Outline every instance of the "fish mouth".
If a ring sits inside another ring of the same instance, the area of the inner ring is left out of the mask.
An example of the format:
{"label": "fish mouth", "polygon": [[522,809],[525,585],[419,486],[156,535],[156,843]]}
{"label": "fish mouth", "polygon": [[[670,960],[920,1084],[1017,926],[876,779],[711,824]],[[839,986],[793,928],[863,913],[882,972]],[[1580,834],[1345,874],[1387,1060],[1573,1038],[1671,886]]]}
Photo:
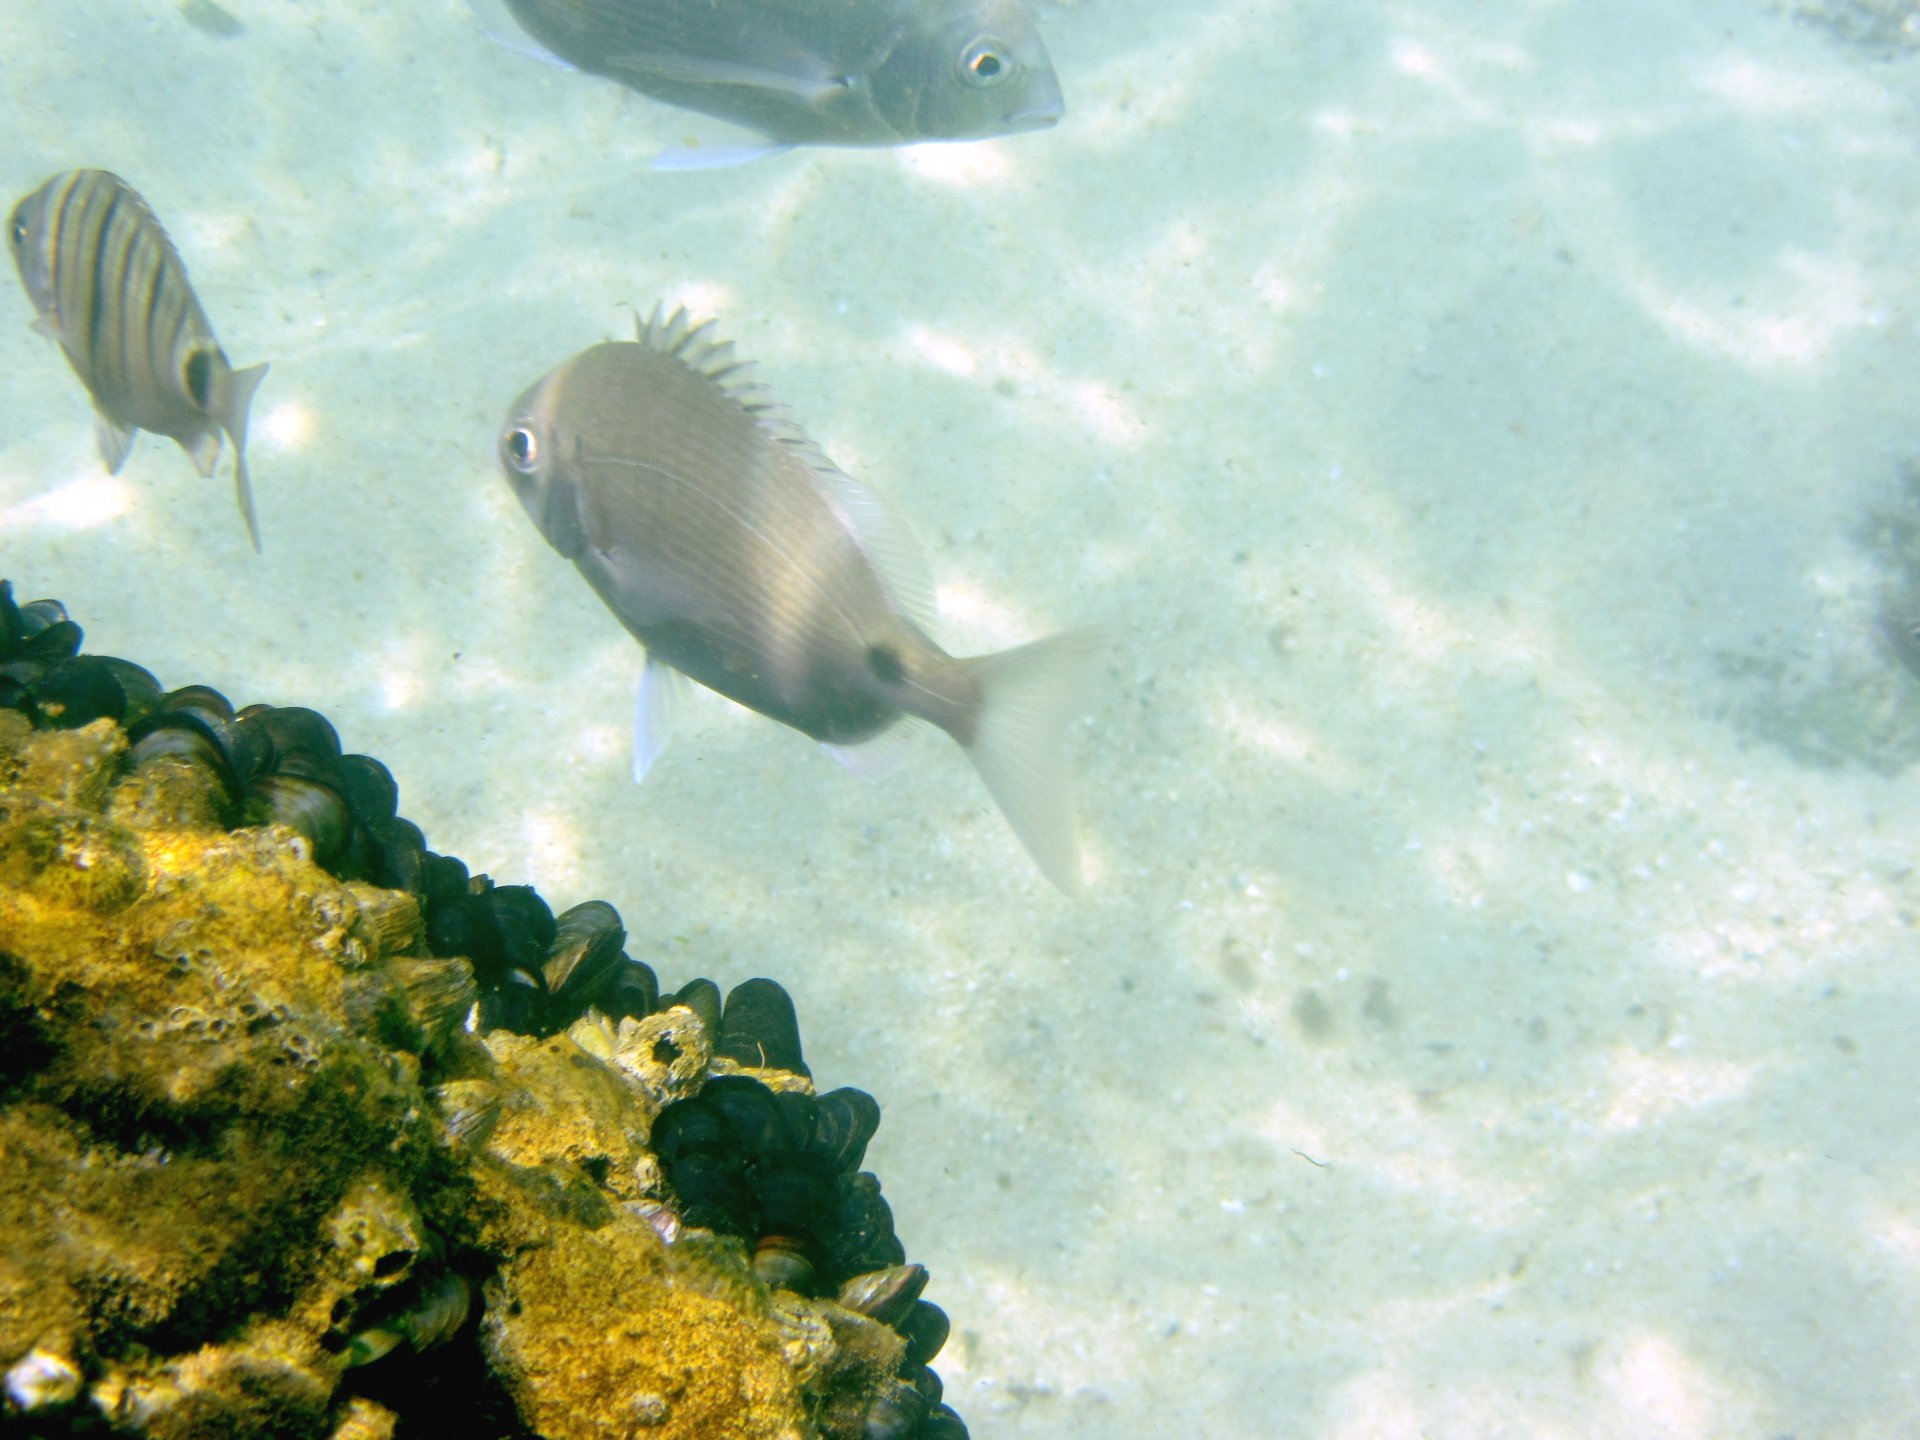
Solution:
{"label": "fish mouth", "polygon": [[1007,115],[1002,122],[1006,131],[1010,133],[1024,132],[1050,128],[1056,125],[1064,115],[1064,104],[1057,98],[1027,107]]}

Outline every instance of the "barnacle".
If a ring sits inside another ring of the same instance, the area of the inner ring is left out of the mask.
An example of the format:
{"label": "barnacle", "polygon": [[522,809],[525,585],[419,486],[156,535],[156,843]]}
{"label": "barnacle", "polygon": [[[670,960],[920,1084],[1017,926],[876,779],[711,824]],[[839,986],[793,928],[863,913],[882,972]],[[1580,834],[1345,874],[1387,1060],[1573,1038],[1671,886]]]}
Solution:
{"label": "barnacle", "polygon": [[428,848],[378,761],[342,752],[334,729],[313,710],[232,705],[204,686],[167,691],[137,665],[80,654],[81,632],[55,601],[18,606],[0,581],[0,1156],[0,1424],[30,1418],[33,1433],[371,1437],[436,1432],[550,1437],[964,1437],[929,1365],[947,1332],[921,1267],[907,1264],[876,1178],[859,1168],[880,1111],[862,1091],[814,1092],[790,998],[772,980],[750,980],[727,996],[701,978],[663,995],[612,906],[594,900],[556,914],[528,887],[499,884]]}

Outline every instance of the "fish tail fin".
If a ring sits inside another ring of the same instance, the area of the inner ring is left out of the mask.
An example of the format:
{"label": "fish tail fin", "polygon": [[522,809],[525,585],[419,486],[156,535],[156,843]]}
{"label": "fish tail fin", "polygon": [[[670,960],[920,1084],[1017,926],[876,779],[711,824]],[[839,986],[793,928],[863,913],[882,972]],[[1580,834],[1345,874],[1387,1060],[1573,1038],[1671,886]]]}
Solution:
{"label": "fish tail fin", "polygon": [[261,553],[262,545],[246,457],[246,443],[250,407],[255,392],[270,367],[264,362],[244,369],[230,372],[220,404],[218,417],[231,438],[234,447],[236,498],[246,523],[256,553]]}
{"label": "fish tail fin", "polygon": [[1066,731],[1091,690],[1093,666],[1106,637],[1097,629],[1059,634],[1015,649],[963,661],[979,686],[981,700],[966,751],[1014,831],[1046,877],[1066,894],[1077,895],[1081,890],[1076,813]]}

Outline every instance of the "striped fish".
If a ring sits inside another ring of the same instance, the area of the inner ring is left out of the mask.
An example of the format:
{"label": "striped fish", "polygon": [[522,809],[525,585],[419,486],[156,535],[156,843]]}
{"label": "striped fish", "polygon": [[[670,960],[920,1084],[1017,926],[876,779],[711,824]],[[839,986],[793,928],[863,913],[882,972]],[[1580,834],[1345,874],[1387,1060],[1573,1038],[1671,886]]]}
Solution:
{"label": "striped fish", "polygon": [[212,475],[224,430],[233,442],[237,499],[257,552],[261,543],[244,452],[249,406],[267,364],[235,371],[219,345],[172,243],[142,198],[121,179],[103,170],[77,170],[56,175],[13,207],[7,231],[13,258],[38,317],[34,327],[57,342],[94,401],[96,440],[109,472],[120,472],[139,429],[168,436],[186,450],[202,475]]}

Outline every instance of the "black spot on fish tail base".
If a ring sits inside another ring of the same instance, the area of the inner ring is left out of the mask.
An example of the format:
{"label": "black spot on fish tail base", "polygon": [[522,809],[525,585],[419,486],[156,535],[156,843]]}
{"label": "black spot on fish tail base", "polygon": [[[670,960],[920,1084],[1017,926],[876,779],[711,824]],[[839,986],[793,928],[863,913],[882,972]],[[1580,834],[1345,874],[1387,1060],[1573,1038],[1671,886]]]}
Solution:
{"label": "black spot on fish tail base", "polygon": [[885,685],[898,685],[905,677],[904,663],[898,651],[891,646],[881,644],[870,646],[867,652],[867,660],[870,672]]}
{"label": "black spot on fish tail base", "polygon": [[214,362],[218,357],[218,352],[204,348],[198,348],[189,353],[183,368],[183,379],[187,392],[197,407],[204,411],[209,409]]}
{"label": "black spot on fish tail base", "polygon": [[[343,754],[333,725],[309,708],[256,705],[237,711],[216,690],[196,685],[165,692],[149,672],[118,658],[79,654],[84,635],[56,600],[16,604],[10,582],[0,579],[0,708],[22,712],[36,729],[72,729],[105,715],[127,729],[126,772],[163,761],[183,762],[211,775],[228,823],[282,823],[306,835],[315,861],[338,878],[409,891],[420,903],[430,952],[470,963],[479,986],[478,1025],[540,1036],[562,1032],[592,1006],[615,1023],[681,1005],[693,1011],[712,1037],[717,1063],[807,1077],[793,1001],[772,979],[750,979],[725,996],[704,977],[663,996],[651,968],[620,948],[627,934],[614,907],[592,900],[558,917],[530,886],[497,885],[456,858],[429,851],[419,827],[397,815],[398,789],[384,764],[366,755]],[[945,1313],[919,1296],[925,1271],[907,1263],[877,1177],[860,1167],[881,1118],[878,1103],[859,1089],[776,1091],[749,1074],[711,1074],[695,1094],[660,1110],[649,1138],[684,1224],[741,1238],[766,1284],[829,1297],[897,1331],[907,1342],[895,1384],[844,1440],[966,1440],[966,1426],[940,1399],[939,1377],[928,1367],[949,1332]],[[509,1405],[475,1345],[447,1343],[475,1331],[466,1311],[469,1287],[484,1276],[456,1274],[472,1257],[449,1257],[397,1294],[391,1321],[411,1342],[405,1380],[384,1360],[369,1360],[352,1389],[381,1396],[426,1387],[444,1411],[491,1414],[473,1433],[516,1434]],[[680,1047],[662,1036],[653,1053],[662,1064],[680,1058]],[[0,1036],[29,1047],[34,1036],[0,1027]],[[0,1001],[7,985],[6,957],[0,954]]]}

